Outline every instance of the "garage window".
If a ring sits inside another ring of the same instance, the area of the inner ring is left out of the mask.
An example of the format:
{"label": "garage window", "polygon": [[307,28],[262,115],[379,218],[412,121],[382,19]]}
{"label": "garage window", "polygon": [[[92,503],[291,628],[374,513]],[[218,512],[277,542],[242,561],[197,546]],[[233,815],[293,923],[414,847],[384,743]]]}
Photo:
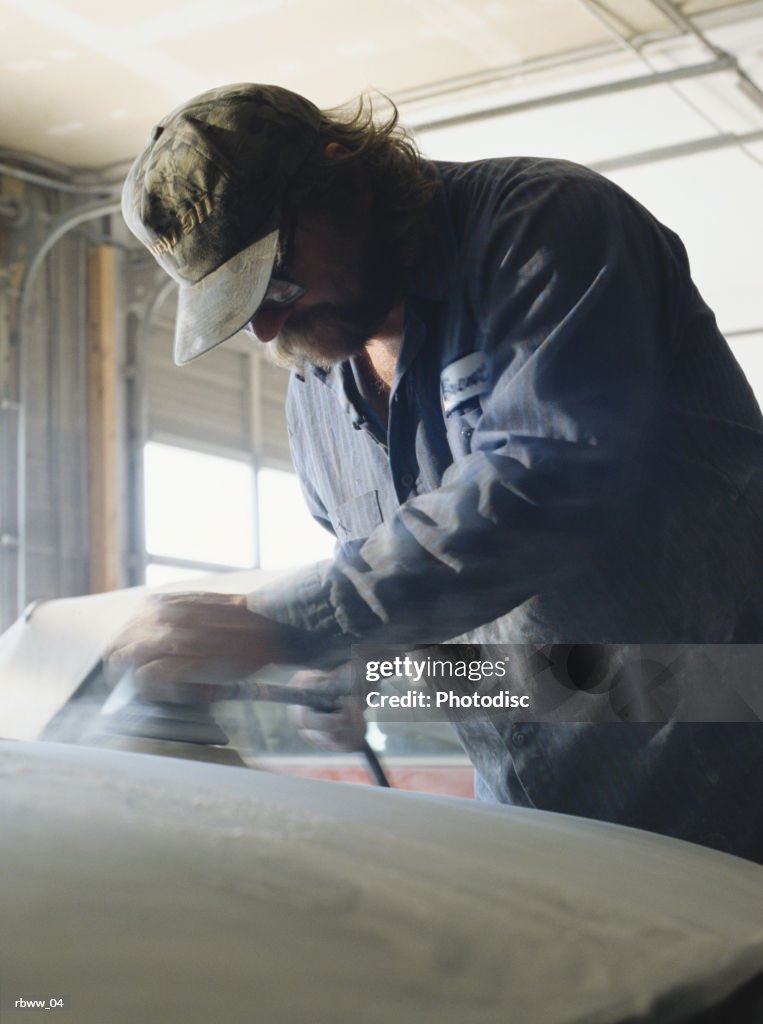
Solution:
{"label": "garage window", "polygon": [[166,444],[150,442],[144,448],[145,526],[147,561],[146,582],[153,584],[219,570],[251,567],[255,566],[256,550],[255,502],[253,469],[250,462]]}
{"label": "garage window", "polygon": [[260,567],[264,569],[284,569],[312,562],[331,555],[334,547],[334,537],[314,521],[306,506],[297,477],[292,473],[272,468],[262,468],[258,474],[258,484]]}
{"label": "garage window", "polygon": [[273,468],[261,468],[256,475],[251,461],[223,456],[166,443],[150,442],[144,447],[145,532],[147,559],[145,581],[151,586],[192,578],[205,573],[244,568],[287,569],[332,555],[334,539],[314,522],[307,509],[295,473]]}

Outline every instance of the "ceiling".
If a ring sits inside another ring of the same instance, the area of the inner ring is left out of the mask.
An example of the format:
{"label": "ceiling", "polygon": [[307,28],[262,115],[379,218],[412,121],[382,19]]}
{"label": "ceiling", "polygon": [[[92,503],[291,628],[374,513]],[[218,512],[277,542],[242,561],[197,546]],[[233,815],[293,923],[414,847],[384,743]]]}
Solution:
{"label": "ceiling", "polygon": [[[364,89],[375,88],[412,107],[433,95],[447,95],[482,82],[524,82],[531,68],[582,53],[603,55],[623,48],[613,37],[613,29],[636,44],[679,34],[655,0],[416,0],[178,0],[136,0],[109,4],[101,0],[0,0],[0,146],[79,168],[102,167],[131,159],[144,143],[153,122],[188,97],[218,84],[251,80],[276,83],[304,93],[323,107],[345,102]],[[728,0],[685,0],[675,5],[689,15],[751,7]]]}
{"label": "ceiling", "polygon": [[[465,160],[510,153],[570,158],[608,173],[682,236],[690,253],[694,277],[716,313],[763,401],[763,291],[760,287],[760,241],[763,224],[763,0],[672,0],[674,10],[691,17],[708,37],[703,41],[677,26],[666,14],[670,0],[354,0],[165,0],[161,6],[142,0],[108,6],[101,0],[0,0],[0,161],[6,164],[11,150],[77,169],[93,168],[95,179],[119,182],[126,165],[143,146],[153,123],[176,105],[214,84],[250,80],[277,83],[301,92],[325,107],[345,102],[373,87],[395,99],[425,154],[431,158]],[[758,88],[744,92],[734,65],[717,67],[718,47],[738,62]]]}

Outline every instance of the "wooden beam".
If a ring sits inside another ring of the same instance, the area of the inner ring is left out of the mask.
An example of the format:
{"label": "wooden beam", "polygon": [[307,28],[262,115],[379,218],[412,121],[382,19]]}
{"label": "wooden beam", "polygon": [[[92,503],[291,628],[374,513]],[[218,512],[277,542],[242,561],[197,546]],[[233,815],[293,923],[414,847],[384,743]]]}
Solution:
{"label": "wooden beam", "polygon": [[102,245],[93,248],[88,255],[87,304],[87,383],[88,405],[89,489],[90,587],[92,593],[118,589],[121,585],[118,428],[117,411],[117,351],[115,295],[115,253],[112,247]]}
{"label": "wooden beam", "polygon": [[[0,289],[2,306],[0,310],[0,396],[16,401],[20,400],[15,385],[17,354],[11,345],[10,325],[17,323],[17,298],[23,277],[24,265],[17,252],[18,246],[12,248],[9,228],[0,218],[0,266],[4,269],[5,281]],[[24,184],[19,180],[0,174],[0,198],[4,200],[14,200],[22,206],[24,198]]]}

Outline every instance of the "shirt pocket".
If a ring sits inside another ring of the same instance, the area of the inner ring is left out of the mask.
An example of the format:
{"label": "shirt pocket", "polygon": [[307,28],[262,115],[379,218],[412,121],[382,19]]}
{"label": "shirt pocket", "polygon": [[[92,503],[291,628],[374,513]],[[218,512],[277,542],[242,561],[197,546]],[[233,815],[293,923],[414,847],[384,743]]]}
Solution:
{"label": "shirt pocket", "polygon": [[330,517],[338,542],[343,543],[355,540],[364,540],[383,522],[383,518],[377,489],[352,498],[330,511]]}

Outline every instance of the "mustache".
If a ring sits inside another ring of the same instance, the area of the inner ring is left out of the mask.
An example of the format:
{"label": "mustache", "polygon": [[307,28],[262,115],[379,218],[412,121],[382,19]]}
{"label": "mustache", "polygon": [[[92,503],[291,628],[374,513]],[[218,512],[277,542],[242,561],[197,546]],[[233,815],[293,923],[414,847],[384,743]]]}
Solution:
{"label": "mustache", "polygon": [[319,333],[328,332],[348,333],[368,331],[370,336],[381,324],[387,312],[386,303],[359,302],[338,304],[324,303],[308,309],[295,311],[281,333],[287,339],[302,337],[306,340]]}

